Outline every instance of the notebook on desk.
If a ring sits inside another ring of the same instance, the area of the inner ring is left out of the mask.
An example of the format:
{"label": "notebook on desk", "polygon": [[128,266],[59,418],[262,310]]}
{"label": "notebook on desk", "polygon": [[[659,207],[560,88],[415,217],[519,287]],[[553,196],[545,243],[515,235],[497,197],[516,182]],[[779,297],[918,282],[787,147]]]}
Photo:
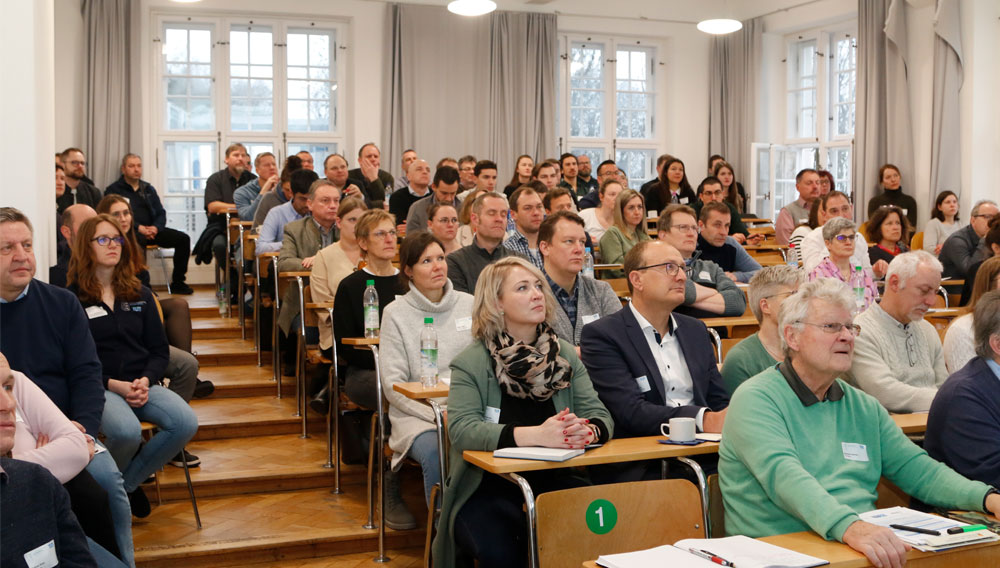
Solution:
{"label": "notebook on desk", "polygon": [[[681,566],[693,568],[718,568],[721,564],[720,560],[738,568],[807,568],[829,564],[828,561],[803,554],[744,536],[734,536],[714,539],[684,539],[673,544],[640,551],[602,556],[598,558],[597,564],[606,568],[662,568],[666,566]],[[708,556],[714,557],[717,561],[709,560]]]}
{"label": "notebook on desk", "polygon": [[493,457],[500,458],[529,459],[533,460],[552,461],[561,462],[584,453],[584,449],[569,449],[538,447],[509,447],[493,451]]}

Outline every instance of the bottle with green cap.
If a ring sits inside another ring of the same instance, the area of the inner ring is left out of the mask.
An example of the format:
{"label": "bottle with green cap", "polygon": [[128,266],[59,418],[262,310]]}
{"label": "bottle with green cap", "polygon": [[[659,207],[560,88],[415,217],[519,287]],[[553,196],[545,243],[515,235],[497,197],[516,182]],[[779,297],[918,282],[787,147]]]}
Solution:
{"label": "bottle with green cap", "polygon": [[421,332],[420,339],[421,382],[424,388],[432,388],[438,385],[438,341],[433,319],[432,317],[424,317],[424,326]]}
{"label": "bottle with green cap", "polygon": [[365,334],[366,338],[379,338],[379,300],[377,291],[374,285],[374,280],[370,279],[366,281],[366,288],[363,294],[363,307]]}
{"label": "bottle with green cap", "polygon": [[856,309],[857,313],[864,311],[866,302],[865,299],[866,290],[862,266],[856,265],[854,271],[851,276],[851,286],[855,295]]}

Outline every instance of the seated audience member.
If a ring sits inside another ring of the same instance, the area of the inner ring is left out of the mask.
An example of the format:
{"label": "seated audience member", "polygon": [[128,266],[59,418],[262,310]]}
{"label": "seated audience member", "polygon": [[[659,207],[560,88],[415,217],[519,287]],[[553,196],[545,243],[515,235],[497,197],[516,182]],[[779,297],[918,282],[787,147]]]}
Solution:
{"label": "seated audience member", "polygon": [[943,343],[943,349],[946,368],[949,374],[953,374],[957,372],[976,356],[975,345],[973,334],[974,323],[973,318],[973,313],[978,303],[986,293],[1000,288],[1000,257],[993,257],[983,263],[978,272],[969,303],[963,309],[965,314],[953,320],[948,327]]}
{"label": "seated audience member", "polygon": [[64,170],[64,180],[65,188],[61,196],[57,196],[57,214],[61,214],[69,206],[75,204],[84,204],[95,208],[102,197],[101,192],[86,175],[86,159],[82,151],[77,148],[68,148],[62,152],[62,166]]}
{"label": "seated audience member", "polygon": [[[343,344],[345,338],[365,336],[365,318],[363,310],[363,294],[369,282],[373,284],[378,294],[380,322],[385,309],[405,291],[392,261],[396,254],[396,225],[393,216],[382,209],[370,209],[359,218],[355,226],[355,233],[366,266],[343,278],[337,288],[334,303],[337,308],[334,324],[335,339],[339,342],[337,355],[348,364],[344,376],[344,391],[348,398],[365,409],[377,409],[377,379],[372,352],[357,350]],[[414,529],[417,525],[416,520],[403,504],[397,472],[389,469],[384,472],[386,525],[395,530]],[[366,435],[361,445],[367,450],[370,441]]]}
{"label": "seated audience member", "polygon": [[[853,278],[858,265],[851,265],[852,255],[855,249],[856,227],[853,221],[840,217],[833,217],[822,228],[823,236],[829,255],[807,274],[810,281],[823,278],[833,278],[845,283],[850,289],[854,285]],[[878,290],[871,271],[862,268],[864,289],[864,297],[863,302],[858,302],[857,311],[863,311],[869,308],[875,302],[878,295]]]}
{"label": "seated audience member", "polygon": [[615,215],[615,207],[617,196],[625,189],[616,179],[612,178],[603,181],[598,191],[599,205],[581,210],[579,214],[584,221],[586,232],[599,242],[606,232],[614,225]]}
{"label": "seated audience member", "polygon": [[[853,221],[853,210],[848,197],[844,193],[833,190],[825,196],[819,199],[814,207],[819,207],[814,218],[812,209],[810,211],[809,224],[815,227],[804,236],[798,249],[800,262],[806,273],[810,272],[825,258],[829,255],[829,251],[825,244],[822,228],[829,220],[838,217]],[[870,269],[879,278],[884,276],[888,268],[888,262],[882,261],[877,262],[873,265],[870,260],[867,249],[867,243],[863,235],[858,232],[855,237],[854,244],[854,251],[850,260],[852,266],[860,265],[866,269]]]}
{"label": "seated audience member", "polygon": [[565,153],[560,156],[560,169],[562,173],[562,179],[558,185],[559,187],[563,187],[570,190],[575,199],[584,195],[589,192],[589,188],[585,188],[579,187],[578,178],[578,164],[576,156],[570,153]]}
{"label": "seated audience member", "polygon": [[459,224],[458,211],[456,207],[450,204],[444,204],[434,203],[428,210],[428,229],[430,233],[442,243],[446,255],[457,250],[462,247],[458,237]]}
{"label": "seated audience member", "polygon": [[288,202],[292,197],[291,181],[293,172],[304,169],[298,156],[288,156],[280,174],[278,182],[269,192],[262,193],[253,218],[252,231],[259,232],[271,209],[275,208]]}
{"label": "seated audience member", "polygon": [[816,171],[820,177],[819,181],[820,193],[820,197],[827,195],[831,191],[835,189],[835,181],[831,172],[821,169]]}
{"label": "seated audience member", "polygon": [[667,243],[679,252],[684,260],[686,277],[684,301],[674,311],[694,317],[739,316],[745,312],[746,300],[743,293],[715,262],[700,259],[697,250],[698,227],[693,210],[685,205],[674,204],[666,207],[657,222],[658,239]]}
{"label": "seated audience member", "polygon": [[588,195],[593,191],[597,190],[599,186],[599,182],[596,178],[592,177],[592,165],[591,158],[586,154],[579,154],[577,158],[578,173],[577,175],[578,195]]}
{"label": "seated audience member", "polygon": [[532,177],[543,184],[548,192],[557,187],[560,181],[559,176],[558,169],[556,165],[548,161],[544,161],[535,165],[532,173]]}
{"label": "seated audience member", "polygon": [[552,314],[552,327],[559,337],[574,345],[579,345],[582,330],[585,325],[621,309],[621,303],[614,291],[608,283],[581,274],[585,252],[586,234],[579,216],[569,211],[559,211],[546,218],[539,230],[539,247],[543,260],[543,273],[550,288],[561,309]]}
{"label": "seated audience member", "polygon": [[401,173],[400,177],[396,178],[392,187],[392,192],[394,193],[400,189],[407,188],[410,184],[410,179],[408,176],[409,170],[412,163],[419,159],[416,151],[412,149],[407,149],[402,153],[401,160]]}
{"label": "seated audience member", "polygon": [[515,225],[513,231],[508,232],[503,244],[508,249],[526,258],[533,264],[540,269],[542,268],[542,259],[538,249],[538,230],[545,215],[544,206],[540,195],[531,186],[525,186],[515,191],[512,195],[510,201],[510,212],[511,218]]}
{"label": "seated audience member", "polygon": [[719,266],[731,280],[744,283],[749,281],[757,271],[761,270],[761,265],[748,254],[744,248],[729,233],[729,227],[732,216],[729,208],[724,204],[711,202],[701,208],[698,221],[699,233],[697,240],[697,249],[700,253],[700,259],[713,262]]}
{"label": "seated audience member", "polygon": [[599,207],[603,201],[600,195],[599,188],[604,184],[605,180],[613,180],[618,182],[617,175],[617,166],[613,160],[605,160],[597,167],[596,186],[591,191],[578,200],[578,207],[581,212],[587,209]]}
{"label": "seated audience member", "polygon": [[211,247],[215,258],[219,265],[224,265],[226,256],[226,212],[235,206],[234,194],[236,190],[257,177],[247,169],[248,156],[245,145],[235,142],[227,147],[225,153],[225,161],[226,167],[210,175],[206,181],[203,200],[208,222],[206,229],[199,241],[211,234]]}
{"label": "seated audience member", "polygon": [[314,171],[314,160],[310,152],[302,150],[294,154],[301,159],[303,168],[310,171]]}
{"label": "seated audience member", "polygon": [[[458,159],[458,164],[456,168],[459,172],[460,176],[459,187],[459,191],[465,194],[477,187],[477,179],[474,172],[477,159],[471,155],[466,155]],[[467,195],[462,195],[463,202]]]}
{"label": "seated audience member", "polygon": [[1000,291],[995,288],[980,297],[973,314],[975,356],[964,366],[952,374],[941,387],[931,406],[927,422],[925,447],[929,454],[968,478],[984,482],[995,487],[1000,486]]}
{"label": "seated audience member", "polygon": [[[285,228],[291,223],[302,219],[310,213],[309,204],[309,193],[311,185],[319,179],[315,172],[303,168],[292,172],[290,177],[288,191],[282,190],[286,197],[287,201],[270,209],[260,227],[258,240],[255,249],[257,255],[272,252],[278,252],[282,250]],[[330,188],[339,196],[339,192],[329,183]]]}
{"label": "seated audience member", "polygon": [[[0,508],[4,515],[0,544],[0,564],[7,566],[30,566],[96,567],[97,563],[92,555],[85,535],[71,509],[69,496],[56,477],[41,465],[7,457],[15,446],[15,438],[19,429],[13,426],[20,421],[13,392],[13,377],[5,361],[0,367],[2,386],[0,390],[0,421],[6,426],[0,430]],[[111,561],[122,564],[105,552]]]}
{"label": "seated audience member", "polygon": [[561,211],[566,211],[575,212],[575,206],[572,194],[570,190],[563,187],[558,187],[550,191],[544,192],[539,191],[545,187],[536,180],[532,183],[540,186],[534,188],[542,197],[542,201],[544,212],[546,216],[554,212]]}
{"label": "seated audience member", "polygon": [[406,235],[428,230],[429,210],[433,204],[449,204],[457,210],[462,206],[463,201],[456,196],[458,189],[459,176],[458,171],[448,165],[435,171],[431,188],[432,192],[430,196],[424,197],[411,205],[406,216]]}
{"label": "seated audience member", "polygon": [[778,319],[781,305],[788,296],[797,292],[803,281],[803,273],[796,268],[788,265],[778,265],[761,268],[750,281],[747,294],[750,308],[761,327],[757,332],[744,339],[731,348],[725,357],[721,373],[727,391],[731,394],[742,384],[750,378],[774,366],[784,358],[781,346],[781,339],[778,328]]}
{"label": "seated audience member", "polygon": [[389,212],[394,215],[400,225],[404,224],[411,206],[419,200],[427,196],[430,188],[431,178],[430,166],[425,160],[415,159],[410,162],[406,183],[402,188],[407,191],[394,191],[389,198]]}
{"label": "seated audience member", "polygon": [[153,245],[174,250],[172,279],[169,293],[188,295],[194,292],[185,282],[191,248],[190,238],[186,233],[166,226],[166,212],[153,186],[142,179],[142,160],[138,155],[129,153],[123,158],[121,168],[122,174],[118,180],[106,188],[105,195],[117,194],[126,199],[132,214],[132,222],[135,227],[133,235],[142,251],[149,245]]}
{"label": "seated audience member", "polygon": [[532,181],[532,171],[534,167],[534,162],[531,156],[527,155],[522,155],[517,158],[514,172],[510,182],[504,187],[504,194],[509,198],[515,190],[524,185],[526,185]]}
{"label": "seated audience member", "polygon": [[459,228],[457,237],[461,247],[467,246],[473,242],[475,231],[471,223],[472,206],[477,198],[486,191],[476,188],[467,193],[463,201],[461,206],[458,210]]}
{"label": "seated audience member", "polygon": [[911,495],[929,504],[967,510],[1000,512],[1000,495],[983,483],[965,479],[909,441],[876,400],[836,378],[850,368],[853,346],[858,327],[850,321],[855,299],[847,288],[831,279],[808,282],[782,304],[779,323],[785,360],[778,365],[748,380],[733,394],[719,450],[719,475],[728,534],[760,537],[809,530],[828,540],[837,540],[866,555],[876,565],[902,566],[907,547],[888,529],[859,520],[859,514],[875,509],[878,483],[883,476]]}
{"label": "seated audience member", "polygon": [[741,215],[747,212],[747,195],[741,183],[735,180],[734,170],[731,164],[720,158],[710,169],[709,175],[715,177],[720,180],[722,186],[724,201],[734,206],[737,212]]}
{"label": "seated audience member", "polygon": [[983,240],[983,260],[971,265],[962,287],[962,291],[959,305],[964,306],[968,304],[978,272],[983,264],[991,258],[996,256],[1000,256],[1000,215],[991,222],[988,232]]}
{"label": "seated audience member", "polygon": [[800,260],[803,240],[816,228],[821,228],[826,216],[821,210],[821,202],[823,198],[818,198],[813,200],[809,205],[809,216],[808,221],[797,225],[789,238],[789,254],[794,247],[796,258]]}
{"label": "seated audience member", "polygon": [[394,186],[393,176],[387,171],[380,169],[380,151],[374,143],[370,142],[360,146],[358,157],[358,168],[353,169],[348,172],[349,184],[358,187],[357,191],[349,189],[345,196],[363,198],[369,208],[377,207],[381,208],[388,195],[390,195]]}
{"label": "seated audience member", "polygon": [[63,249],[58,250],[57,263],[49,268],[49,283],[60,288],[66,288],[66,275],[72,252],[71,245],[80,225],[86,220],[97,215],[96,211],[91,206],[83,204],[75,204],[66,208],[60,216],[60,222],[59,233],[69,245]]}
{"label": "seated audience member", "polygon": [[342,196],[361,193],[357,185],[349,183],[348,174],[349,167],[346,158],[339,154],[329,154],[324,161],[324,176],[340,191]]}
{"label": "seated audience member", "polygon": [[878,208],[889,205],[899,207],[908,219],[911,226],[916,226],[918,217],[917,212],[917,203],[913,197],[904,193],[901,188],[901,176],[898,168],[891,164],[885,164],[879,170],[879,184],[882,188],[883,192],[871,198],[868,203],[868,217],[870,218]]}
{"label": "seated audience member", "polygon": [[935,205],[930,219],[924,228],[923,249],[937,256],[939,255],[944,243],[949,236],[962,227],[959,222],[959,203],[957,195],[951,191],[946,190],[939,193],[935,201]]}
{"label": "seated audience member", "polygon": [[667,206],[671,204],[693,205],[698,200],[696,195],[687,179],[683,162],[679,159],[671,157],[664,164],[658,183],[652,186],[643,194],[647,211],[654,211],[658,214]]}
{"label": "seated audience member", "polygon": [[873,265],[882,259],[888,263],[896,256],[909,250],[908,244],[912,230],[907,219],[900,208],[893,206],[884,206],[879,208],[869,220],[866,229],[868,242],[875,243],[868,248],[869,259]]}
{"label": "seated audience member", "polygon": [[819,197],[819,176],[815,169],[808,168],[799,171],[796,177],[796,190],[798,194],[797,200],[784,206],[779,213],[775,225],[775,234],[778,244],[787,245],[794,228],[798,225],[808,222],[811,202]]}
{"label": "seated audience member", "polygon": [[[638,243],[650,239],[646,229],[646,207],[642,195],[633,190],[623,189],[619,194],[616,200],[614,212],[614,224],[606,230],[599,242],[602,262],[608,264],[621,264],[629,250]],[[619,271],[610,271],[609,276],[613,278],[622,277],[623,273]]]}
{"label": "seated audience member", "polygon": [[956,231],[945,240],[939,256],[944,267],[944,276],[954,278],[967,278],[971,267],[986,257],[986,249],[982,246],[983,240],[989,230],[990,224],[997,217],[1000,210],[994,202],[984,200],[976,203],[971,212],[969,225]]}
{"label": "seated audience member", "polygon": [[245,221],[253,221],[258,206],[262,198],[277,187],[280,182],[275,156],[270,152],[262,152],[257,155],[254,161],[254,166],[257,172],[258,176],[245,185],[236,189],[233,196],[240,220]]}
{"label": "seated audience member", "polygon": [[[93,451],[99,431],[105,403],[100,361],[80,302],[70,292],[34,279],[33,230],[29,219],[13,207],[0,207],[0,313],[0,341],[11,367],[23,372],[87,437]],[[114,533],[121,558],[130,566],[135,565],[131,528],[132,514],[141,517],[148,516],[150,508],[131,507],[123,486],[122,476],[109,452],[95,453],[86,469],[107,493],[114,523]]]}
{"label": "seated audience member", "polygon": [[[722,203],[731,213],[730,235],[741,244],[745,244],[750,236],[748,229],[742,221],[738,210],[730,203],[725,201],[721,181],[714,177],[708,177],[701,182],[697,189],[698,200],[691,205],[697,219],[704,204],[712,202]],[[763,235],[753,235],[751,240],[753,244],[757,244],[763,239]]]}
{"label": "seated audience member", "polygon": [[476,197],[471,207],[471,225],[475,233],[472,243],[452,253],[447,256],[449,278],[456,290],[469,293],[474,291],[480,274],[486,266],[504,257],[517,255],[501,243],[504,237],[508,211],[507,200],[503,195],[495,192],[485,192]]}
{"label": "seated audience member", "polygon": [[[140,486],[154,472],[177,456],[197,431],[197,418],[188,404],[179,396],[161,385],[169,356],[168,344],[153,295],[135,276],[131,256],[132,248],[124,246],[125,235],[112,217],[102,214],[83,222],[75,240],[68,274],[69,290],[77,296],[87,313],[90,331],[95,343],[102,368],[102,377],[106,391],[101,428],[109,452],[122,472],[125,489],[134,508],[147,509],[148,502]],[[158,431],[147,443],[142,444],[140,421],[147,421],[157,425]]]}
{"label": "seated audience member", "polygon": [[[586,370],[571,344],[558,338],[548,322],[558,308],[539,270],[522,258],[505,258],[485,268],[477,286],[473,308],[472,335],[475,341],[451,361],[448,426],[451,442],[449,479],[445,489],[438,532],[432,547],[436,565],[449,566],[462,563],[457,559],[474,559],[483,568],[522,566],[529,561],[522,493],[510,482],[471,466],[461,458],[464,450],[492,450],[516,446],[540,446],[556,448],[581,448],[590,443],[607,441],[613,433],[614,422],[595,392]],[[526,474],[536,493],[584,485],[588,482],[570,473],[552,471]],[[483,417],[488,404],[493,416]]]}
{"label": "seated audience member", "polygon": [[896,257],[890,265],[881,302],[874,304],[855,319],[862,329],[856,341],[851,376],[854,384],[877,399],[891,412],[919,412],[928,410],[938,388],[948,376],[937,329],[923,318],[929,308],[934,307],[941,278],[941,264],[934,256],[924,251],[913,251]]}
{"label": "seated audience member", "polygon": [[471,323],[473,295],[455,291],[447,277],[447,266],[442,245],[431,233],[422,232],[406,238],[400,249],[401,280],[405,281],[409,291],[392,302],[384,311],[380,333],[382,386],[388,403],[391,432],[388,442],[393,451],[392,468],[397,472],[405,456],[420,462],[423,476],[425,499],[429,508],[431,491],[434,485],[441,482],[436,430],[433,412],[427,404],[412,400],[393,390],[393,383],[421,381],[421,331],[429,318],[437,334],[437,369],[440,376],[450,376],[449,364],[471,341],[469,330]]}

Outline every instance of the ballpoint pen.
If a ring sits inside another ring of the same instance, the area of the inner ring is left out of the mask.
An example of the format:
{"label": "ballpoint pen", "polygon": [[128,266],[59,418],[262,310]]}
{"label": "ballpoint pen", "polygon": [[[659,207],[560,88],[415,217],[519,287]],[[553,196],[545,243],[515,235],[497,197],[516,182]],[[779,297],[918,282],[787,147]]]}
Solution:
{"label": "ballpoint pen", "polygon": [[733,563],[707,550],[688,549],[690,553],[722,566],[733,567]]}

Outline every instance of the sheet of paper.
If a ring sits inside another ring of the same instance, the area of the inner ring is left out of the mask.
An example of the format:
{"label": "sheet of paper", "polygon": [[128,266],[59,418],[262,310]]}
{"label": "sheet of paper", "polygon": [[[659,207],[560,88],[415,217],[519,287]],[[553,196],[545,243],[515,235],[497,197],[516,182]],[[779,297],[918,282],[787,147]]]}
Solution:
{"label": "sheet of paper", "polygon": [[751,568],[765,566],[800,567],[805,568],[830,564],[826,560],[814,557],[745,536],[731,536],[731,537],[708,539],[687,539],[676,542],[675,546],[682,549],[695,549],[708,551],[720,557],[730,561],[738,568]]}
{"label": "sheet of paper", "polygon": [[[893,507],[866,512],[859,515],[861,520],[884,527],[895,524],[939,531],[942,535],[946,534],[948,528],[959,526],[966,526],[967,524],[948,518],[929,514],[903,507]],[[929,544],[928,539],[932,536],[905,530],[893,529],[894,533],[902,540],[922,550],[931,550],[942,549],[947,547],[935,547]]]}

